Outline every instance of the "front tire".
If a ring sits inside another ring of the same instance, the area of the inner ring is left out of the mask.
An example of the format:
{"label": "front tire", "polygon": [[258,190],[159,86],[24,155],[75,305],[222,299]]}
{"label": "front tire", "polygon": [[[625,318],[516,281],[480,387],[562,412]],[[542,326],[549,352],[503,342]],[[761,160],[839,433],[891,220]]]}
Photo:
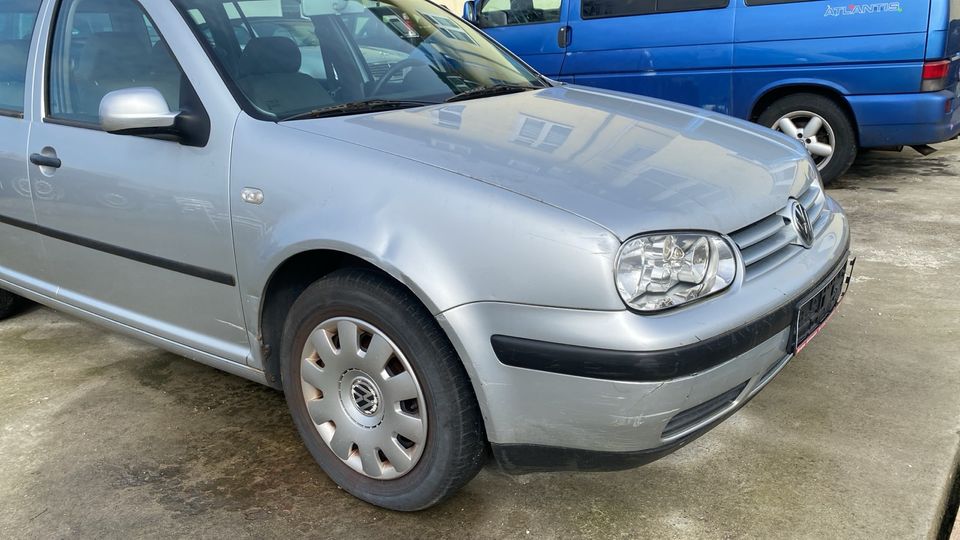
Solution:
{"label": "front tire", "polygon": [[339,270],[308,287],[292,306],[283,332],[281,366],[284,392],[295,423],[308,450],[331,479],[348,492],[369,503],[399,511],[422,510],[443,501],[474,477],[486,461],[486,445],[478,404],[461,361],[432,316],[407,290],[380,274],[364,269]]}
{"label": "front tire", "polygon": [[15,314],[20,310],[24,302],[22,298],[4,290],[0,290],[0,320],[6,319]]}
{"label": "front tire", "polygon": [[824,184],[829,184],[844,174],[852,164],[857,154],[857,139],[852,123],[846,112],[834,101],[820,94],[801,93],[787,96],[774,102],[761,113],[757,120],[759,124],[770,127],[802,142],[816,163]]}

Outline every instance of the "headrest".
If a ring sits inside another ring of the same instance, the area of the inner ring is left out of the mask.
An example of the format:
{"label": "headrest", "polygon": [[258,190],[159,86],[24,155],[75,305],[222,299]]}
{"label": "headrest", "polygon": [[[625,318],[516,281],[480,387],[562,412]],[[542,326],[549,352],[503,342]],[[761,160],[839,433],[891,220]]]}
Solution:
{"label": "headrest", "polygon": [[121,78],[126,79],[138,77],[147,71],[144,67],[149,51],[145,42],[132,33],[120,32],[104,32],[94,34],[89,38],[81,51],[77,69],[77,75],[88,80],[96,80],[102,78]]}
{"label": "headrest", "polygon": [[294,41],[286,37],[258,37],[250,40],[244,49],[240,59],[240,75],[245,76],[278,73],[294,73],[300,70],[301,64],[301,52]]}
{"label": "headrest", "polygon": [[535,7],[534,6],[533,0],[511,0],[511,9],[515,11],[534,11]]}
{"label": "headrest", "polygon": [[0,43],[0,80],[7,81],[24,81],[26,77],[26,70],[30,44],[29,40],[2,40]]}
{"label": "headrest", "polygon": [[480,15],[484,27],[497,27],[506,26],[508,23],[508,19],[505,11],[493,11]]}

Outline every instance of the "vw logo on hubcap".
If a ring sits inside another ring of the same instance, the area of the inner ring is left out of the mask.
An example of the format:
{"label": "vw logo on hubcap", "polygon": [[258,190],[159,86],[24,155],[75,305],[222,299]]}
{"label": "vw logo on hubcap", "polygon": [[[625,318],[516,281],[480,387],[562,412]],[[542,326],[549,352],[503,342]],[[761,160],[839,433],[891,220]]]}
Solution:
{"label": "vw logo on hubcap", "polygon": [[800,240],[804,247],[809,248],[813,245],[814,233],[806,210],[798,200],[794,199],[791,202],[791,212],[793,224],[797,231]]}
{"label": "vw logo on hubcap", "polygon": [[364,377],[359,377],[353,381],[350,392],[357,409],[366,416],[373,416],[378,412],[380,404],[380,399],[377,391],[373,383]]}

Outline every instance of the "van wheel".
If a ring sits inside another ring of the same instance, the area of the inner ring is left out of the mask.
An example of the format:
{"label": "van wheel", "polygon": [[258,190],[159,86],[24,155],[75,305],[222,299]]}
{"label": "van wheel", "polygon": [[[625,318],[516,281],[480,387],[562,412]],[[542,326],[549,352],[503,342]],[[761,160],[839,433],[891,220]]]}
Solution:
{"label": "van wheel", "polygon": [[24,302],[22,298],[4,290],[0,290],[0,321],[17,313],[22,306]]}
{"label": "van wheel", "polygon": [[307,449],[332,480],[349,493],[372,504],[398,511],[414,511],[431,507],[449,497],[478,473],[486,459],[486,445],[479,407],[463,365],[434,318],[407,290],[375,272],[359,269],[336,271],[307,288],[292,307],[283,332],[281,370],[284,392],[294,420]]}
{"label": "van wheel", "polygon": [[803,142],[818,168],[824,183],[828,184],[845,173],[852,164],[857,154],[857,145],[856,136],[851,121],[843,109],[833,100],[818,94],[801,93],[788,96],[778,100],[764,110],[757,119],[758,123],[784,133]]}

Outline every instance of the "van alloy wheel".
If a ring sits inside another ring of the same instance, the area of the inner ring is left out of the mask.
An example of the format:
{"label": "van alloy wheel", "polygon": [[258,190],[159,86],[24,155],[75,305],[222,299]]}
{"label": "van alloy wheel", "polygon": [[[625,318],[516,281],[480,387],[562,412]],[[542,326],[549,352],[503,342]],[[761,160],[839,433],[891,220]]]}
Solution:
{"label": "van alloy wheel", "polygon": [[321,438],[338,458],[355,471],[371,478],[385,480],[398,478],[409,472],[420,461],[427,439],[427,411],[422,389],[410,364],[394,343],[382,332],[372,325],[357,319],[338,317],[322,322],[309,336],[301,356],[301,383],[308,412]]}
{"label": "van alloy wheel", "polygon": [[858,137],[853,118],[841,98],[811,93],[798,93],[785,96],[766,106],[756,118],[757,123],[768,126],[802,142],[817,167],[824,185],[829,185],[844,174],[855,160],[858,149]]}
{"label": "van alloy wheel", "polygon": [[832,158],[836,147],[836,138],[833,128],[825,118],[813,112],[800,110],[788,113],[779,118],[772,128],[799,140],[804,144],[817,166],[818,170],[822,170],[828,165]]}

